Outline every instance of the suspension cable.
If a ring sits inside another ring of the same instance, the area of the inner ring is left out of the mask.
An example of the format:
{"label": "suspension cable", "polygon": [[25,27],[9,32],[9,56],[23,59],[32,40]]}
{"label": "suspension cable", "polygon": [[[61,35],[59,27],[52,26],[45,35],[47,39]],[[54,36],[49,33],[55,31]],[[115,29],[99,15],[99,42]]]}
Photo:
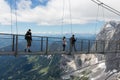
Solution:
{"label": "suspension cable", "polygon": [[[95,31],[95,35],[97,35],[97,33],[98,21],[100,9],[100,8],[99,4],[98,7],[96,17],[96,22]],[[103,23],[105,21],[104,8],[102,6],[102,11]]]}
{"label": "suspension cable", "polygon": [[12,0],[11,0],[10,4],[11,6],[10,5],[11,9],[10,7],[11,11],[11,35],[13,33],[12,28],[13,28],[12,21],[12,17],[13,19],[12,14]]}
{"label": "suspension cable", "polygon": [[65,5],[64,7],[65,2],[64,1],[66,0],[63,0],[63,4],[62,13],[62,22],[61,29],[61,33],[63,36],[63,31],[64,19],[64,9]]}
{"label": "suspension cable", "polygon": [[111,9],[112,10],[120,14],[120,12],[117,10],[109,6],[98,0],[97,0],[100,4]]}
{"label": "suspension cable", "polygon": [[97,35],[97,31],[96,30],[97,30],[98,22],[99,10],[99,4],[98,7],[96,16],[96,20],[95,29],[95,37]]}
{"label": "suspension cable", "polygon": [[103,17],[103,21],[105,21],[105,15],[104,8],[102,6]]}
{"label": "suspension cable", "polygon": [[18,34],[18,29],[17,18],[17,0],[15,0],[15,10],[16,22],[16,34]]}
{"label": "suspension cable", "polygon": [[13,3],[12,5],[12,0],[10,2],[11,15],[11,27],[10,25],[11,29],[11,33],[10,31],[11,36],[11,40],[12,46],[11,44],[12,51],[14,51],[13,47],[14,49],[13,45],[14,37],[12,34],[13,34],[13,27],[12,22],[13,24],[12,20],[13,18],[12,14],[13,12],[12,7]]}
{"label": "suspension cable", "polygon": [[71,30],[71,34],[73,34],[72,27],[72,19],[71,8],[71,1],[69,0],[69,6],[70,18],[70,24]]}
{"label": "suspension cable", "polygon": [[117,10],[109,6],[98,0],[90,0],[97,4],[110,11],[111,12],[115,13],[116,15],[120,16],[120,12]]}

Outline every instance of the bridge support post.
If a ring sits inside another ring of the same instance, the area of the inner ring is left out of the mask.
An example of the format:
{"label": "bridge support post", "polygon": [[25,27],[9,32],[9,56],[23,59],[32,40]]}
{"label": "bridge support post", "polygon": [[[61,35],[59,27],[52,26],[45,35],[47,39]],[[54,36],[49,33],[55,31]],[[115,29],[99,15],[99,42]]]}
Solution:
{"label": "bridge support post", "polygon": [[82,48],[80,49],[82,53],[83,49],[83,41],[82,39],[80,44],[82,45],[80,47]]}
{"label": "bridge support post", "polygon": [[13,35],[12,42],[12,51],[14,51],[14,47],[15,41],[15,35]]}
{"label": "bridge support post", "polygon": [[117,41],[114,41],[115,47],[115,53],[117,53],[118,49],[117,43],[118,45]]}
{"label": "bridge support post", "polygon": [[90,40],[88,40],[88,54],[90,51]]}
{"label": "bridge support post", "polygon": [[48,52],[48,37],[46,37],[46,55]]}
{"label": "bridge support post", "polygon": [[105,51],[105,41],[103,41],[103,55]]}
{"label": "bridge support post", "polygon": [[18,35],[16,35],[16,45],[15,56],[17,55],[18,49]]}
{"label": "bridge support post", "polygon": [[43,37],[41,37],[41,51],[43,51]]}
{"label": "bridge support post", "polygon": [[97,51],[97,45],[98,41],[95,41],[95,45],[96,43],[95,47],[96,53]]}
{"label": "bridge support post", "polygon": [[72,51],[72,49],[71,40],[69,43],[70,47],[69,45],[69,53],[68,54],[70,55]]}

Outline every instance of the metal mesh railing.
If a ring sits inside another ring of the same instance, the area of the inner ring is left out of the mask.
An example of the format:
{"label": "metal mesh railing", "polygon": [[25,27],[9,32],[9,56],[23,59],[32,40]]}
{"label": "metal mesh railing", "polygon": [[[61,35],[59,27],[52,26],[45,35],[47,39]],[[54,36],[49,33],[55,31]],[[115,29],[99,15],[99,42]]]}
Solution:
{"label": "metal mesh railing", "polygon": [[[75,52],[74,48],[70,48],[71,44],[70,43],[70,39],[68,38],[65,40],[67,41],[66,50],[63,52],[68,53],[113,53],[117,52],[118,53],[120,49],[120,45],[119,41],[111,40],[95,40],[81,39],[77,39],[77,41],[75,43],[76,50]],[[56,37],[52,37],[36,36],[32,36],[32,44],[31,49],[33,53],[38,52],[43,52],[44,54],[48,54],[53,52],[56,53],[63,53],[62,38]],[[24,50],[26,46],[26,40],[24,39],[24,35],[7,34],[0,34],[0,52],[16,52],[14,53],[24,52]],[[74,50],[71,50],[72,49]]]}

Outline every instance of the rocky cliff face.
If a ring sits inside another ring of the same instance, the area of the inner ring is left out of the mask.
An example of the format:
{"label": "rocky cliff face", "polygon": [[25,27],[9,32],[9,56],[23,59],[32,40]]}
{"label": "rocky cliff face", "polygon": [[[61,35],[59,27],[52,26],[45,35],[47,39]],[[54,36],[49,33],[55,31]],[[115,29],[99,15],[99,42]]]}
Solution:
{"label": "rocky cliff face", "polygon": [[[110,21],[105,24],[101,30],[97,35],[96,40],[100,41],[97,44],[97,51],[100,52],[98,51],[103,51],[104,53],[104,55],[100,54],[95,54],[97,55],[91,54],[87,55],[87,54],[78,55],[74,56],[74,60],[73,58],[69,59],[67,59],[64,55],[63,58],[65,58],[61,60],[64,60],[61,62],[65,62],[64,59],[66,59],[69,61],[67,62],[66,63],[67,67],[71,67],[71,68],[67,70],[68,69],[63,69],[67,71],[75,70],[82,66],[89,65],[97,63],[97,62],[102,60],[105,59],[105,63],[103,60],[102,63],[98,64],[94,66],[91,66],[86,69],[80,69],[77,73],[77,71],[72,74],[70,74],[70,75],[79,76],[80,80],[82,75],[85,79],[86,77],[87,76],[90,80],[120,80],[120,75],[119,77],[120,73],[119,71],[120,69],[120,22],[112,21]],[[94,51],[96,48],[96,46],[95,48],[96,42],[91,49],[92,50]],[[84,73],[85,76],[81,73],[86,72],[87,72],[87,74],[86,76]],[[90,71],[91,72],[88,72],[86,71]],[[67,78],[68,76],[68,75],[66,76]],[[87,78],[86,80],[88,80]]]}
{"label": "rocky cliff face", "polygon": [[64,70],[62,76],[61,76],[63,80],[66,79],[64,80],[69,79],[72,77],[70,76],[75,76],[79,77],[80,80],[81,80],[81,73],[80,75],[79,70],[83,70],[81,69],[84,68],[87,66],[94,64],[96,64],[98,61],[97,57],[93,54],[76,54],[72,55],[62,55],[60,62],[60,67]]}
{"label": "rocky cliff face", "polygon": [[104,48],[105,54],[106,66],[106,70],[108,71],[111,70],[109,71],[116,69],[116,70],[120,69],[120,53],[119,55],[120,47],[120,43],[119,45],[120,41],[119,42],[120,38],[120,22],[112,21],[108,22],[107,22],[98,35],[97,34],[96,40],[105,40],[105,47],[104,45],[105,49]]}
{"label": "rocky cliff face", "polygon": [[76,55],[63,55],[61,59],[61,63],[60,61],[61,66],[59,66],[65,70],[65,72],[70,72],[78,69],[82,67],[83,67],[97,63],[97,57],[93,54],[78,54]]}

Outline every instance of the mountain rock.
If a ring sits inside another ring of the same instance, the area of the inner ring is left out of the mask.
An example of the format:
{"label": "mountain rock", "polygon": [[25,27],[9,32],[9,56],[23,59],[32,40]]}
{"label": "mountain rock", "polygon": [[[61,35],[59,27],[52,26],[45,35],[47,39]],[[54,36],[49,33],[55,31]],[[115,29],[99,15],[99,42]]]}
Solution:
{"label": "mountain rock", "polygon": [[120,22],[112,21],[108,22],[107,22],[100,32],[100,34],[99,32],[96,38],[96,40],[105,40],[105,50],[106,54],[105,52],[106,67],[106,71],[109,71],[110,69],[110,71],[115,69],[119,70],[120,64],[120,56],[119,58],[120,54],[116,51],[119,51],[119,48],[120,44],[119,46],[120,40],[119,42],[120,38]]}
{"label": "mountain rock", "polygon": [[[90,80],[120,80],[120,52],[119,54],[120,48],[120,22],[112,21],[110,21],[106,23],[101,30],[97,35],[96,37],[97,43],[93,44],[92,48],[91,49],[91,50],[95,50],[99,51],[97,52],[99,53],[89,55],[84,54],[80,55],[76,55],[76,57],[74,54],[74,64],[72,63],[70,64],[75,66],[71,66],[72,67],[73,70],[78,69],[74,72],[70,74],[70,73],[67,75],[63,77],[66,78],[70,78],[74,80],[75,79],[79,77],[79,79],[77,80],[83,80],[81,79]],[[87,65],[85,64],[90,65],[92,65],[94,66],[89,66],[85,68],[80,69],[79,68],[83,66],[83,67]],[[81,64],[82,65],[78,64],[78,61],[80,58]],[[105,53],[103,54],[99,54],[100,51],[101,52]],[[68,63],[71,62],[70,59]],[[96,48],[96,44],[97,45],[97,49]],[[72,74],[72,78],[70,77]],[[68,65],[69,67],[70,67],[70,65]],[[95,64],[97,65],[93,65],[94,64]],[[72,69],[68,70],[69,71]],[[97,64],[95,63],[99,63]]]}

